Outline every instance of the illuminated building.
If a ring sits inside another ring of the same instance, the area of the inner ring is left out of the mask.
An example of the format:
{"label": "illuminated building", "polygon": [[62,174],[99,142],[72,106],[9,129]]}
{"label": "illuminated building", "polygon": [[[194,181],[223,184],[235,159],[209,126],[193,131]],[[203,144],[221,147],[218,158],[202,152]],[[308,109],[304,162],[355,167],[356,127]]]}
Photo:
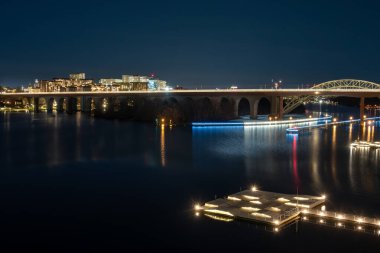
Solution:
{"label": "illuminated building", "polygon": [[41,92],[54,92],[75,91],[91,91],[93,86],[95,85],[93,80],[91,79],[86,79],[85,77],[85,73],[80,73],[78,74],[70,74],[70,78],[54,78],[51,80],[44,80],[38,81],[38,85]]}
{"label": "illuminated building", "polygon": [[100,89],[103,90],[119,91],[120,89],[120,84],[124,82],[123,81],[122,79],[106,78],[108,79],[100,79],[99,81]]}
{"label": "illuminated building", "polygon": [[44,80],[36,81],[34,85],[29,87],[24,91],[31,92],[64,92],[87,91],[135,91],[158,90],[165,90],[167,87],[167,82],[165,81],[154,78],[150,78],[146,76],[132,75],[123,75],[122,79],[110,78],[103,78],[99,80],[99,83],[95,83],[92,79],[86,79],[85,73],[78,73],[76,74],[70,74],[68,78],[54,78],[51,80]]}
{"label": "illuminated building", "polygon": [[161,90],[165,89],[166,85],[166,81],[150,78],[146,76],[132,75],[123,75],[122,78],[122,83],[120,83],[120,90],[128,91],[129,90]]}

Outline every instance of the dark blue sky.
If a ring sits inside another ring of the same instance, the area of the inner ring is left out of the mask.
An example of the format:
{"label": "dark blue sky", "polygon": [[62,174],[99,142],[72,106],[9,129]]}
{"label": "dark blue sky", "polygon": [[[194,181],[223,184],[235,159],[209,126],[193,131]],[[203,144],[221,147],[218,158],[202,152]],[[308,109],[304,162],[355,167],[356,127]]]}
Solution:
{"label": "dark blue sky", "polygon": [[341,78],[355,78],[380,82],[379,59],[380,33],[380,4],[375,1],[247,1],[232,0],[228,1],[146,1],[96,1],[28,1],[0,1],[0,84],[15,85],[29,83],[36,78],[43,79],[65,76],[72,72],[86,72],[89,78],[113,77],[117,78],[124,74],[144,74],[155,73],[164,80],[189,87],[226,87],[236,83],[239,87],[253,87],[270,82],[272,78],[283,79],[285,85],[313,83]]}

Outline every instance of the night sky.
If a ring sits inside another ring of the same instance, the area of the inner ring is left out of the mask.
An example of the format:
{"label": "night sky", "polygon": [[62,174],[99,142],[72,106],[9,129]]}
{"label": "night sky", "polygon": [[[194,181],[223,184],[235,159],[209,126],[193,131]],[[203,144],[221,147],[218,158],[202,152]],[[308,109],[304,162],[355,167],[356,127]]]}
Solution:
{"label": "night sky", "polygon": [[72,72],[86,72],[88,78],[120,78],[122,74],[136,74],[147,75],[154,73],[160,78],[185,87],[227,87],[235,84],[241,87],[260,87],[274,79],[283,79],[285,88],[342,78],[354,78],[380,82],[379,62],[380,58],[380,4],[376,1],[240,1],[236,0],[224,1],[149,1],[145,0],[133,1],[20,1],[0,1],[0,85],[25,85],[34,80],[68,76]]}

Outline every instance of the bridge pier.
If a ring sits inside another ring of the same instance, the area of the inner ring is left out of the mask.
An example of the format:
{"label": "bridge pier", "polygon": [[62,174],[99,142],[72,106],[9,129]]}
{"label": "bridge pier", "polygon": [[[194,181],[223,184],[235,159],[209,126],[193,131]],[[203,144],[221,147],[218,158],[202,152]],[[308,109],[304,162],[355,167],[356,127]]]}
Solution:
{"label": "bridge pier", "polygon": [[40,111],[39,106],[39,98],[37,97],[33,97],[32,100],[33,107],[33,111],[37,113]]}
{"label": "bridge pier", "polygon": [[249,99],[250,107],[250,116],[252,119],[256,119],[258,114],[258,106],[260,99],[255,98],[257,97],[251,97],[253,98]]}
{"label": "bridge pier", "polygon": [[58,113],[60,113],[64,112],[64,101],[65,99],[61,97],[55,97],[55,100],[57,104],[57,109],[56,109]]}
{"label": "bridge pier", "polygon": [[54,98],[48,97],[46,99],[46,105],[47,111],[48,113],[52,113],[53,112],[53,108]]}
{"label": "bridge pier", "polygon": [[109,97],[108,99],[107,97],[107,102],[106,113],[111,114],[113,114],[115,110],[116,98],[114,97]]}
{"label": "bridge pier", "polygon": [[361,125],[364,125],[365,113],[365,97],[360,97],[360,115]]}
{"label": "bridge pier", "polygon": [[102,114],[103,110],[103,98],[101,97],[95,97],[94,100],[95,109],[94,112],[96,114]]}
{"label": "bridge pier", "polygon": [[91,103],[92,101],[90,97],[83,96],[79,98],[81,99],[80,100],[81,112],[90,113],[91,111]]}
{"label": "bridge pier", "polygon": [[279,119],[283,119],[284,111],[284,105],[283,98],[281,95],[279,98]]}

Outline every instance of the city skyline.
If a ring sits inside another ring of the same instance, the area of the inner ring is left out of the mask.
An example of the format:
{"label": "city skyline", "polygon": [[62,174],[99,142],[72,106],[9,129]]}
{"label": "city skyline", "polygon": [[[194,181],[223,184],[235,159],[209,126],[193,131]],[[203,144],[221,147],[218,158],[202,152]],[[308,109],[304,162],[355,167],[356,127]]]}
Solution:
{"label": "city skyline", "polygon": [[173,84],[192,88],[207,87],[211,88],[235,85],[244,88],[259,88],[254,85],[270,84],[272,79],[284,80],[284,86],[318,83],[329,80],[347,78],[380,81],[377,60],[380,55],[377,45],[378,38],[376,12],[380,4],[368,1],[359,3],[354,1],[309,3],[298,1],[281,2],[273,1],[264,3],[240,1],[232,3],[225,1],[202,3],[193,1],[188,3],[143,1],[138,3],[115,1],[104,3],[99,1],[81,2],[66,1],[52,4],[48,1],[29,2],[21,1],[17,3],[0,3],[0,7],[5,12],[0,18],[0,26],[3,33],[0,52],[0,84],[14,86],[31,83],[35,79],[47,79],[67,73],[86,72],[90,78],[98,79],[118,76],[123,73],[153,73]]}

